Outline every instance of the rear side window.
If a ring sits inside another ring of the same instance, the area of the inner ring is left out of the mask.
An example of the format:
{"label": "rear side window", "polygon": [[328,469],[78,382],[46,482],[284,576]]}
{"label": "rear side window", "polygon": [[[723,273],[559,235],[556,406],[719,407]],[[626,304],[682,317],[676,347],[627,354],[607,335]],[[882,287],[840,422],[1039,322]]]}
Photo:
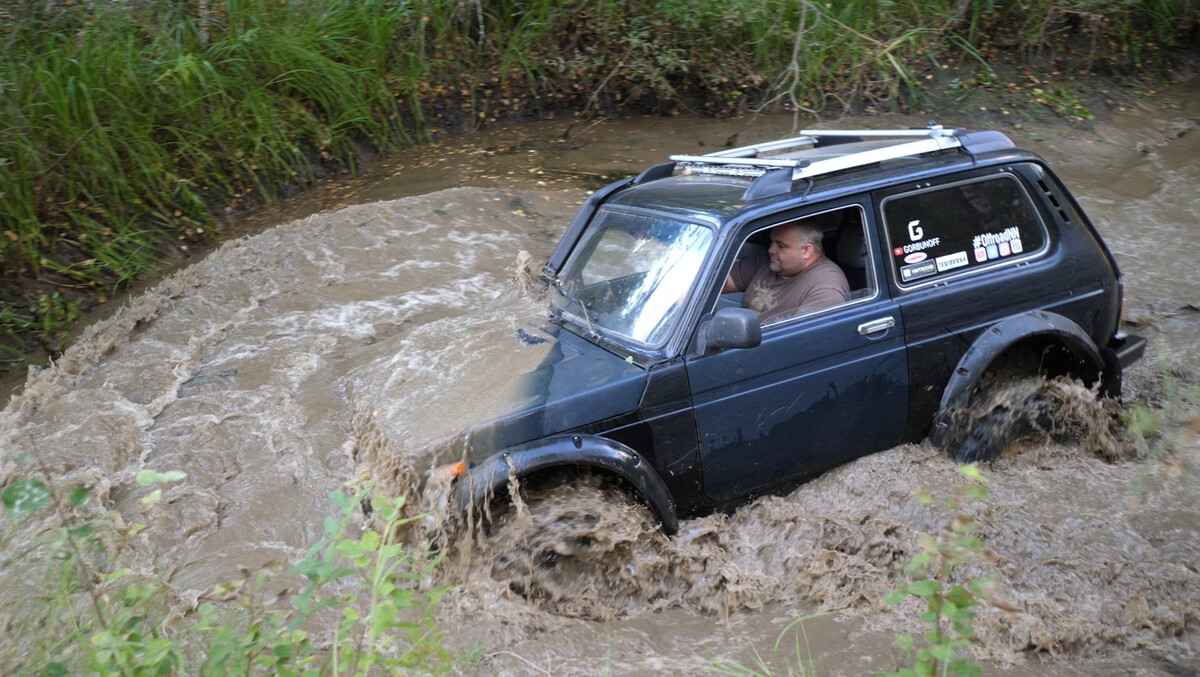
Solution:
{"label": "rear side window", "polygon": [[1008,175],[958,183],[885,198],[882,206],[896,279],[901,287],[934,281],[952,274],[999,265],[1039,254],[1046,247],[1047,231],[1017,178]]}

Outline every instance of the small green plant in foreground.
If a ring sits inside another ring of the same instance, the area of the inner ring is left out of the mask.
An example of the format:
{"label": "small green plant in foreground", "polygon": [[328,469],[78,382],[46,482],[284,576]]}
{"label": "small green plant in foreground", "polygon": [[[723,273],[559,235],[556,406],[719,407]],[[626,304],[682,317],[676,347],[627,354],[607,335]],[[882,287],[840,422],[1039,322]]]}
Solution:
{"label": "small green plant in foreground", "polygon": [[1181,389],[1164,358],[1160,366],[1163,382],[1163,402],[1158,408],[1142,402],[1130,404],[1125,413],[1126,428],[1131,438],[1143,440],[1147,449],[1145,458],[1134,479],[1132,493],[1137,497],[1144,496],[1149,489],[1148,479],[1155,475],[1165,481],[1180,483],[1194,501],[1200,504],[1200,432],[1200,385]]}
{"label": "small green plant in foreground", "polygon": [[[157,576],[133,573],[130,552],[145,524],[114,525],[107,515],[85,519],[91,498],[86,487],[72,487],[67,498],[35,475],[15,480],[0,495],[7,515],[0,543],[11,555],[0,560],[0,571],[22,569],[23,582],[35,589],[37,572],[44,572],[48,591],[22,620],[10,626],[0,657],[0,672],[7,674],[80,674],[323,675],[445,671],[451,664],[433,616],[445,588],[420,589],[431,576],[439,558],[423,558],[397,540],[400,528],[417,517],[403,517],[404,499],[372,498],[379,531],[368,530],[356,537],[347,534],[361,499],[336,492],[332,497],[342,516],[326,518],[324,538],[284,574],[278,567],[244,572],[243,579],[216,586],[182,621],[164,601],[173,597],[170,587]],[[44,516],[47,506],[54,511],[51,528],[40,528],[29,544],[14,548],[16,525]],[[185,480],[185,473],[142,470],[135,480],[143,488]],[[149,511],[161,501],[163,489],[156,487],[140,500]],[[288,587],[299,575],[308,582],[297,595]]]}
{"label": "small green plant in foreground", "polygon": [[[225,600],[235,599],[246,609],[247,626],[231,625],[210,601],[200,605],[201,631],[212,633],[212,645],[203,671],[207,674],[338,674],[345,672],[368,674],[376,666],[391,674],[407,670],[435,671],[449,662],[433,614],[445,588],[438,587],[423,595],[411,585],[431,575],[438,559],[419,565],[396,537],[399,528],[418,517],[402,517],[405,498],[372,497],[371,504],[382,525],[381,532],[365,531],[358,540],[345,535],[360,500],[338,492],[332,498],[342,512],[342,519],[325,518],[325,538],[312,547],[305,558],[288,572],[305,575],[310,584],[292,603],[290,609],[272,609],[262,606],[262,594],[243,594],[247,591],[257,592],[273,577],[268,573],[219,587],[216,593]],[[337,614],[336,628],[327,652],[317,649],[305,628],[306,622],[328,609]],[[329,585],[356,577],[364,584],[341,594],[329,594]]]}
{"label": "small green plant in foreground", "polygon": [[[969,647],[973,636],[972,624],[975,617],[973,609],[981,599],[1007,611],[1016,609],[992,596],[990,580],[980,578],[968,580],[965,584],[948,583],[957,566],[982,555],[983,549],[980,539],[975,535],[976,525],[974,518],[963,511],[966,501],[986,499],[985,479],[976,465],[964,465],[957,469],[973,483],[956,486],[952,495],[940,501],[952,514],[946,531],[936,538],[925,534],[919,537],[919,551],[904,569],[910,580],[909,584],[888,593],[884,601],[895,606],[911,596],[922,600],[927,608],[919,619],[932,626],[924,635],[925,645],[919,648],[910,634],[897,635],[895,644],[915,659],[913,666],[889,674],[898,677],[932,677],[936,675],[953,675],[967,677],[982,675],[982,668],[960,656],[960,652]],[[918,497],[923,503],[930,504],[938,500],[923,490]]]}
{"label": "small green plant in foreground", "polygon": [[[773,650],[776,664],[782,660],[785,670],[784,675],[791,677],[817,677],[816,665],[803,622],[829,614],[822,612],[807,615],[793,620],[782,630],[776,639]],[[711,665],[710,670],[715,673],[735,677],[772,677],[776,674],[757,650],[752,647],[754,659],[753,665],[747,666],[740,663],[728,663],[718,662]],[[783,648],[790,633],[793,645],[786,653]]]}

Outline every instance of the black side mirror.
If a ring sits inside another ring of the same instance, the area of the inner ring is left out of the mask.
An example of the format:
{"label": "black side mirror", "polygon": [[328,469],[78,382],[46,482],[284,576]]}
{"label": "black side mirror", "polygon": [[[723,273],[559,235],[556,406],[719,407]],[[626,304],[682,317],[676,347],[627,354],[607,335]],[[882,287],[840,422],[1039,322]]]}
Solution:
{"label": "black side mirror", "polygon": [[701,355],[718,350],[733,348],[754,348],[761,344],[761,326],[757,315],[751,310],[743,308],[727,308],[719,309],[709,320],[702,323],[698,331],[697,346]]}

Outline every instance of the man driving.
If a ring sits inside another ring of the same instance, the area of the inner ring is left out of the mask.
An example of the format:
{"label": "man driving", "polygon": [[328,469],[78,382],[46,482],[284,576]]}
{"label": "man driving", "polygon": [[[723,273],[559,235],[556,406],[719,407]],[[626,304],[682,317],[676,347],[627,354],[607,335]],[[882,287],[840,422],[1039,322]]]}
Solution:
{"label": "man driving", "polygon": [[822,233],[820,228],[800,223],[788,223],[771,229],[771,243],[768,251],[738,261],[727,278],[722,293],[745,292],[741,305],[754,311],[763,324],[790,316],[798,315],[843,303],[850,298],[849,286],[843,272],[837,264],[825,257],[821,243]]}

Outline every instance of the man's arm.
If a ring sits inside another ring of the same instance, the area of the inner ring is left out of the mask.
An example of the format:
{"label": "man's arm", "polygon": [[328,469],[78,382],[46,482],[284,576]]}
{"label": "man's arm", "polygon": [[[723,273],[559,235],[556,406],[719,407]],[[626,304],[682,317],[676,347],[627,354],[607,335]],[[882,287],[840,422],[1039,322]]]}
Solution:
{"label": "man's arm", "polygon": [[798,315],[841,304],[849,300],[849,293],[842,287],[834,283],[813,288],[805,297],[800,305],[793,314]]}
{"label": "man's arm", "polygon": [[757,255],[743,258],[736,262],[727,277],[721,293],[743,292],[753,278],[758,269],[769,264],[768,255],[764,252]]}

